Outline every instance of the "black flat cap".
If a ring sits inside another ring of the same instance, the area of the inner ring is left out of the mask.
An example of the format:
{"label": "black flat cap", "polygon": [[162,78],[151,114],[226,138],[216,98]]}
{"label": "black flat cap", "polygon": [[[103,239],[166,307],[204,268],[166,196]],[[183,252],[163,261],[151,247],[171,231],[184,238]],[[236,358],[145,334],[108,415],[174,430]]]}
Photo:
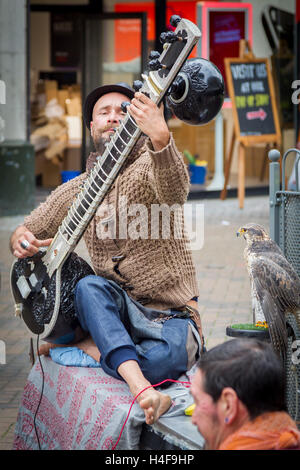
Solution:
{"label": "black flat cap", "polygon": [[102,95],[113,92],[117,92],[125,95],[131,100],[134,96],[134,91],[127,83],[123,82],[118,82],[120,83],[114,84],[101,86],[93,90],[87,97],[85,101],[83,111],[85,124],[90,131],[90,122],[92,121],[92,117],[93,109],[95,104]]}

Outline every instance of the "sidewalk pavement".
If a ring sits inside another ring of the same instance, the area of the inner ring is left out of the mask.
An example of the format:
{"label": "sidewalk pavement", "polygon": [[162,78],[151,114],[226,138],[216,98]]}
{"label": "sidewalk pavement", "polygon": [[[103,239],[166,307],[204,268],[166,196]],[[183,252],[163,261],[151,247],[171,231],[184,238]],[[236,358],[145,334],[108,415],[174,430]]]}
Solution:
{"label": "sidewalk pavement", "polygon": [[[193,206],[193,220],[197,212],[195,208],[204,207],[204,242],[202,248],[193,250],[193,256],[195,260],[200,291],[199,305],[207,348],[210,348],[227,340],[226,331],[226,326],[235,323],[251,322],[252,318],[249,280],[243,257],[244,241],[236,238],[236,232],[239,226],[248,222],[256,222],[261,224],[269,230],[269,204],[267,196],[246,197],[244,209],[239,209],[237,198],[221,201],[217,199],[196,200],[186,203]],[[14,259],[10,253],[8,247],[9,236],[18,224],[22,223],[23,216],[0,218],[0,266],[1,272],[0,309],[0,349],[4,342],[6,350],[6,363],[2,364],[0,355],[0,450],[8,450],[12,448],[15,424],[23,389],[31,367],[29,356],[29,343],[31,335],[26,329],[24,323],[18,318],[14,317],[13,302],[10,290],[10,283],[9,279],[11,266]],[[46,192],[37,192],[36,205],[46,197]],[[77,250],[82,257],[85,253],[85,245],[81,242]],[[201,234],[201,218],[192,221]],[[37,340],[34,338],[35,350]]]}

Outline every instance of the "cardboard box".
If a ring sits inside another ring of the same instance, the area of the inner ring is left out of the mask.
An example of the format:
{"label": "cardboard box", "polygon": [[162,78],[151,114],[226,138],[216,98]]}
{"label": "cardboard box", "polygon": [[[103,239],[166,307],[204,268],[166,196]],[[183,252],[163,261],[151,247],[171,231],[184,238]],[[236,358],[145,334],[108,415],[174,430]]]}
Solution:
{"label": "cardboard box", "polygon": [[81,146],[77,146],[75,147],[68,147],[65,151],[63,163],[63,170],[70,171],[80,171],[81,169]]}
{"label": "cardboard box", "polygon": [[63,163],[56,160],[55,165],[52,161],[45,158],[44,152],[37,152],[35,158],[35,174],[36,176],[40,175],[41,177],[43,187],[48,187],[50,188],[55,187],[61,184],[61,172],[63,168]]}
{"label": "cardboard box", "polygon": [[58,85],[56,80],[44,80],[44,83],[45,91],[50,90],[56,90],[58,89]]}
{"label": "cardboard box", "polygon": [[66,106],[66,101],[69,97],[69,93],[68,90],[64,89],[57,91],[57,99],[58,103],[63,109],[66,114],[67,109]]}
{"label": "cardboard box", "polygon": [[81,171],[81,146],[76,146],[72,147],[67,147],[64,152],[63,159],[57,158],[50,160],[45,157],[45,151],[36,152],[35,157],[35,174],[36,176],[40,175],[42,184],[42,186],[47,187],[56,187],[62,183],[61,176],[61,171]]}
{"label": "cardboard box", "polygon": [[81,116],[81,98],[78,96],[76,96],[72,98],[68,98],[66,101],[66,106],[67,114],[70,116]]}
{"label": "cardboard box", "polygon": [[57,81],[53,80],[45,80],[44,83],[46,99],[46,102],[48,102],[52,99],[57,99],[57,89],[58,91]]}
{"label": "cardboard box", "polygon": [[75,142],[81,141],[82,137],[82,120],[81,116],[71,116],[67,115],[66,117],[66,121],[68,129],[68,137],[69,141],[77,141]]}
{"label": "cardboard box", "polygon": [[42,185],[45,187],[55,187],[61,184],[61,178],[62,164],[58,165],[53,164],[51,161],[47,161],[46,165],[45,166],[45,170],[42,175]]}

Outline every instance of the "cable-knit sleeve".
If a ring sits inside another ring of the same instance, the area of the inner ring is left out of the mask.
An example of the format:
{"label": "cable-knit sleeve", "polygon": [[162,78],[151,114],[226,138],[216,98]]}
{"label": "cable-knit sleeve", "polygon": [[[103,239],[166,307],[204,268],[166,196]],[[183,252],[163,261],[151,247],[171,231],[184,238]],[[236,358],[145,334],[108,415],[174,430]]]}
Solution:
{"label": "cable-knit sleeve", "polygon": [[154,151],[150,139],[147,139],[146,146],[152,161],[153,174],[151,180],[151,184],[160,203],[165,203],[169,205],[176,204],[182,205],[186,202],[190,187],[190,183],[188,170],[182,155],[177,148],[173,137],[171,133],[168,145],[159,151]]}
{"label": "cable-knit sleeve", "polygon": [[27,228],[30,231],[39,239],[45,239],[54,237],[62,221],[67,214],[68,209],[74,199],[75,195],[79,192],[79,187],[85,178],[87,173],[83,173],[77,177],[59,186],[49,194],[45,202],[42,203],[27,216],[24,218],[24,224]]}

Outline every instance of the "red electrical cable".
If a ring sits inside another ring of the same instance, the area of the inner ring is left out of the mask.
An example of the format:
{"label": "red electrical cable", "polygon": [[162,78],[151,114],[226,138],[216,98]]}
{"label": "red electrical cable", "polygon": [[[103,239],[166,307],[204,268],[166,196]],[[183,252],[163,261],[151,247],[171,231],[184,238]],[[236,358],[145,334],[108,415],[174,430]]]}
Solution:
{"label": "red electrical cable", "polygon": [[191,385],[191,382],[186,381],[186,382],[170,379],[166,379],[155,385],[151,385],[145,388],[136,395],[133,400],[130,406],[127,416],[123,425],[121,429],[121,431],[117,440],[111,450],[115,450],[116,447],[119,442],[120,439],[127,421],[129,417],[132,407],[135,401],[138,397],[141,394],[146,390],[150,388],[153,388],[161,385],[166,382],[174,382],[178,383]]}

